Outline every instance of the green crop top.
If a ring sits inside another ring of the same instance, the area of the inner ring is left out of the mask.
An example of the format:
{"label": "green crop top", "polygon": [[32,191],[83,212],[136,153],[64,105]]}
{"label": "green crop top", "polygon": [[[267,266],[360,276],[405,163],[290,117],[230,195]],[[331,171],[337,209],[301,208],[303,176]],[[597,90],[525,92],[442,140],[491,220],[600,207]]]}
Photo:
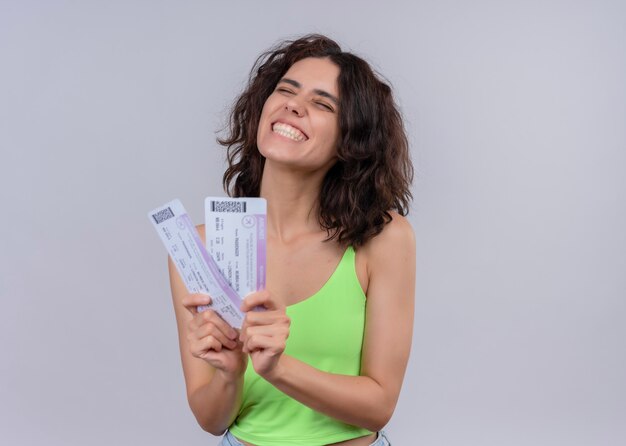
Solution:
{"label": "green crop top", "polygon": [[[286,346],[285,353],[323,371],[338,374],[358,376],[360,372],[361,355],[364,331],[366,298],[357,277],[355,267],[355,253],[353,247],[348,247],[335,271],[319,291],[303,301],[287,307],[286,311],[291,320],[290,331]],[[243,401],[238,415],[229,429],[235,437],[258,446],[301,445],[313,446],[333,443],[371,434],[369,430],[349,425],[315,411],[288,396],[257,375],[250,360],[244,378]]]}

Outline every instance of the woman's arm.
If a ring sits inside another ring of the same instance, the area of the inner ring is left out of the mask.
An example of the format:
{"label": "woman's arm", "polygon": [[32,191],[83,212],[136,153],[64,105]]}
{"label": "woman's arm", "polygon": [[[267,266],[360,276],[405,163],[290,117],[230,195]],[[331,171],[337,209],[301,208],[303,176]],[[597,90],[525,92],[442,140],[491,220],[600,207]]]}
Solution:
{"label": "woman's arm", "polygon": [[[415,270],[415,244],[413,232],[407,220],[395,213],[393,219],[378,236],[371,240],[362,250],[367,259],[369,282],[367,292],[366,321],[360,376],[350,376],[325,373],[282,353],[280,336],[271,336],[263,318],[271,317],[280,320],[280,330],[284,331],[284,324],[278,314],[282,310],[278,307],[269,312],[248,312],[242,335],[245,351],[251,351],[251,359],[258,373],[280,390],[309,407],[344,422],[374,431],[379,430],[388,422],[395,408],[401,387],[411,347],[414,308]],[[258,304],[274,305],[268,293],[258,293],[245,299],[246,310]],[[257,326],[259,331],[250,330]]]}
{"label": "woman's arm", "polygon": [[[243,375],[247,363],[246,356],[241,349],[241,344],[236,341],[238,333],[211,310],[198,313],[195,308],[199,305],[206,305],[210,300],[209,296],[198,294],[189,294],[172,261],[168,261],[172,296],[177,322],[180,352],[186,385],[188,403],[201,428],[215,435],[221,435],[233,421],[240,407],[243,384]],[[203,228],[199,227],[199,234],[204,234]]]}

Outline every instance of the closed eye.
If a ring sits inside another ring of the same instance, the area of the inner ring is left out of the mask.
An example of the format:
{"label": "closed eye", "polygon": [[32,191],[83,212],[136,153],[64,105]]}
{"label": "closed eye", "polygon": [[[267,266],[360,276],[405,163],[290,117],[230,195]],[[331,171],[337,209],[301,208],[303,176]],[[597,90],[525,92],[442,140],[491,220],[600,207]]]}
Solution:
{"label": "closed eye", "polygon": [[321,107],[331,112],[334,112],[334,110],[331,106],[324,102],[317,101],[314,103]]}
{"label": "closed eye", "polygon": [[293,94],[295,93],[291,90],[287,88],[281,87],[279,87],[275,90],[282,93]]}

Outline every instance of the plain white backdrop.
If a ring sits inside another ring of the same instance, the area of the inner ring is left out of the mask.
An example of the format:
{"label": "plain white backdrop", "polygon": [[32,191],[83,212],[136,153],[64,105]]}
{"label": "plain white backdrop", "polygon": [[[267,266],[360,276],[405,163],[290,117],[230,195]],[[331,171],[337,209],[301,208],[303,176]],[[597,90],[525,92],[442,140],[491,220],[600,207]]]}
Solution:
{"label": "plain white backdrop", "polygon": [[393,85],[409,131],[416,171],[411,219],[417,238],[417,291],[413,350],[398,408],[387,429],[394,445],[470,446],[511,445],[626,445],[626,99],[626,5],[619,1],[417,1],[413,2],[333,1],[58,1],[0,0],[0,202],[2,206],[0,264],[0,443],[14,445],[216,445],[218,440],[200,430],[187,406],[163,248],[146,217],[147,210],[179,197],[198,224],[203,220],[203,197],[221,192],[224,153],[214,140],[257,55],[281,39],[312,32],[323,32],[371,62]]}

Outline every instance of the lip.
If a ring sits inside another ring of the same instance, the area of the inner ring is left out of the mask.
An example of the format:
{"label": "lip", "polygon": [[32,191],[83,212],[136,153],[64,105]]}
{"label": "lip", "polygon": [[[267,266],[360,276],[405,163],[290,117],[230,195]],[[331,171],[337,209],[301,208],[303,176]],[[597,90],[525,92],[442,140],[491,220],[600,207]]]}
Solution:
{"label": "lip", "polygon": [[305,141],[309,139],[309,137],[306,132],[302,130],[299,126],[288,120],[280,119],[277,120],[272,122],[270,126],[270,129],[272,129],[274,125],[274,124],[279,123],[286,124],[300,131],[305,137]]}

